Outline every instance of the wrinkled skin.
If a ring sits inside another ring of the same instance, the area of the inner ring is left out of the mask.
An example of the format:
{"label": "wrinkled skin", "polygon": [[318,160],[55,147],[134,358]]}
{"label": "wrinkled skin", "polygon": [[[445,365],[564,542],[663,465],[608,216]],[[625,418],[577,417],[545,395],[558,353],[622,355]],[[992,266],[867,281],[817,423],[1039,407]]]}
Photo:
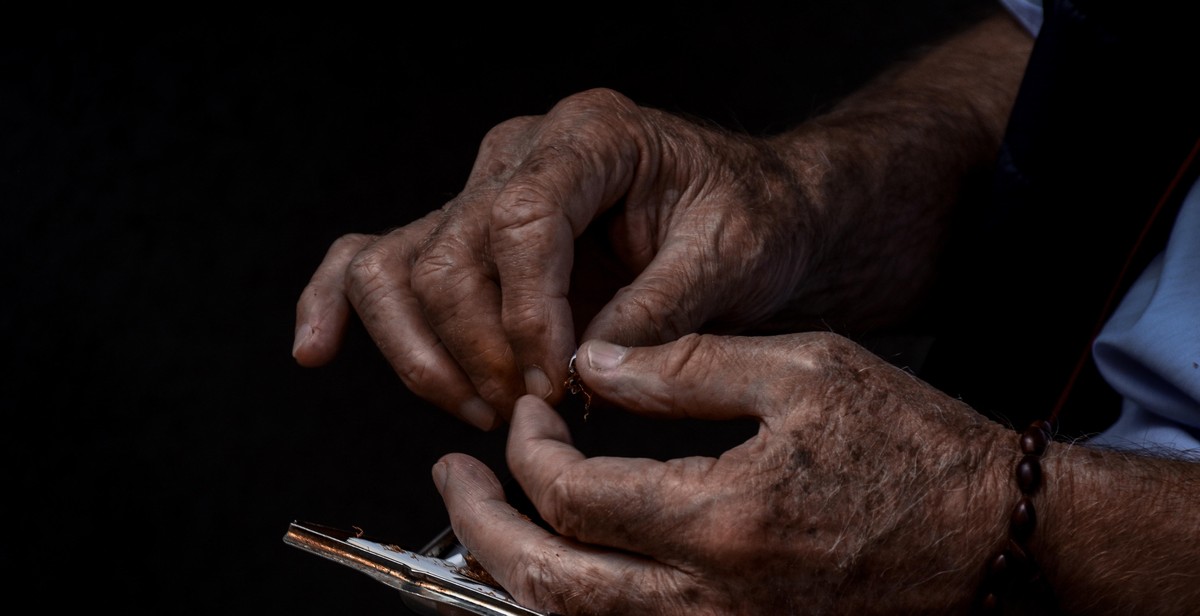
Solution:
{"label": "wrinkled skin", "polygon": [[355,313],[409,390],[478,427],[492,430],[510,416],[516,397],[528,392],[555,404],[561,397],[568,360],[581,340],[600,339],[626,345],[653,345],[690,333],[777,333],[815,329],[857,333],[896,323],[915,310],[932,281],[950,213],[959,201],[965,178],[991,166],[1033,41],[1026,30],[1006,14],[996,13],[933,48],[916,61],[879,76],[826,112],[778,135],[752,137],[640,106],[613,90],[596,89],[569,96],[544,115],[511,119],[496,126],[484,139],[462,193],[431,214],[383,235],[351,234],[336,240],[297,301],[294,357],[303,366],[320,366],[334,358],[350,315]]}
{"label": "wrinkled skin", "polygon": [[[464,190],[448,204],[417,221],[383,235],[346,235],[333,244],[298,301],[295,358],[306,367],[326,364],[336,353],[348,319],[354,311],[407,387],[438,406],[483,429],[493,428],[510,415],[515,398],[527,392],[555,401],[561,396],[566,367],[581,335],[632,344],[656,344],[715,323],[727,328],[754,322],[777,310],[791,295],[815,246],[808,213],[797,211],[804,201],[788,168],[765,143],[638,106],[611,90],[593,90],[569,97],[544,116],[516,118],[496,126],[484,140]],[[606,247],[597,253],[576,254],[576,243]],[[579,332],[580,313],[595,317]],[[591,308],[581,305],[589,294],[595,301]],[[584,278],[571,288],[572,272]]]}
{"label": "wrinkled skin", "polygon": [[[831,334],[796,334],[791,336],[748,338],[692,335],[658,347],[626,348],[591,340],[581,347],[577,368],[593,395],[640,414],[717,420],[752,417],[761,424],[757,435],[717,458],[695,457],[665,461],[584,456],[573,447],[563,419],[543,401],[531,395],[518,400],[508,443],[508,465],[555,535],[515,514],[491,471],[466,454],[448,454],[432,469],[457,535],[502,585],[524,604],[560,614],[764,614],[965,613],[974,597],[988,550],[1005,536],[1002,520],[1008,497],[1007,470],[1012,462],[1011,432],[845,339]],[[620,360],[605,368],[602,357]]]}

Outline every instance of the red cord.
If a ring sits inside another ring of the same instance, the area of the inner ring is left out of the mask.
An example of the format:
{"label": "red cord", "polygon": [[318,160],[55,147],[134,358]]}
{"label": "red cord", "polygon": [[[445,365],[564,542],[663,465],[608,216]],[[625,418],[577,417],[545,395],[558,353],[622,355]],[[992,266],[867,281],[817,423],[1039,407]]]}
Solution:
{"label": "red cord", "polygon": [[1140,233],[1123,266],[1104,304],[1103,309],[1091,335],[1049,417],[1051,424],[1055,423],[1060,412],[1064,406],[1078,378],[1089,359],[1094,342],[1107,320],[1110,311],[1129,269],[1143,242],[1162,211],[1178,187],[1179,183],[1185,178],[1189,169],[1200,151],[1200,140],[1199,138],[1160,198]]}

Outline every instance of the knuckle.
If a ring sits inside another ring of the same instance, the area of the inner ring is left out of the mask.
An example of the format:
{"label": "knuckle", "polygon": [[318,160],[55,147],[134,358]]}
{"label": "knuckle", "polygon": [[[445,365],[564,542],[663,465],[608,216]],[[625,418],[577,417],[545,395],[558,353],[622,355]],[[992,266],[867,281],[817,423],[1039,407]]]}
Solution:
{"label": "knuckle", "polygon": [[584,531],[583,524],[585,517],[577,508],[574,495],[576,482],[575,474],[566,469],[561,469],[556,475],[545,487],[538,501],[539,509],[544,520],[561,535],[569,537],[577,537]]}
{"label": "knuckle", "polygon": [[[550,190],[531,178],[522,180],[512,182],[503,190],[491,212],[492,230],[499,236],[521,234],[521,241],[544,242],[550,239],[547,235],[555,225],[547,224],[563,214]],[[532,173],[538,173],[537,164]]]}
{"label": "knuckle", "polygon": [[385,251],[377,245],[372,245],[361,250],[351,259],[348,265],[348,275],[351,279],[356,281],[375,278],[385,269],[385,264],[388,259]]}
{"label": "knuckle", "polygon": [[823,378],[845,383],[861,381],[863,370],[873,364],[872,355],[844,336],[830,332],[810,332],[798,336],[795,343],[786,355],[789,372],[799,384],[815,378]]}
{"label": "knuckle", "polygon": [[453,243],[440,242],[431,246],[413,260],[410,272],[410,282],[413,289],[423,303],[438,306],[457,303],[469,286],[465,284],[474,272],[459,247]]}
{"label": "knuckle", "polygon": [[515,361],[510,347],[504,344],[500,346],[492,345],[478,351],[476,355],[463,357],[462,364],[467,369],[480,396],[489,402],[502,408],[511,408],[519,392],[519,382]]}
{"label": "knuckle", "polygon": [[480,151],[483,156],[493,152],[506,151],[520,137],[526,134],[533,125],[537,122],[537,118],[533,116],[519,116],[502,121],[488,130],[481,141]]}
{"label": "knuckle", "polygon": [[358,252],[347,265],[346,276],[348,283],[348,289],[355,303],[361,307],[370,305],[390,288],[390,275],[389,266],[393,265],[388,251],[376,243]]}
{"label": "knuckle", "polygon": [[689,333],[681,337],[674,343],[670,345],[660,371],[660,377],[664,382],[671,384],[684,379],[685,375],[695,371],[697,367],[703,367],[708,360],[709,336],[703,334]]}
{"label": "knuckle", "polygon": [[[628,344],[661,343],[677,339],[691,331],[691,324],[686,312],[687,308],[680,303],[681,292],[674,288],[663,287],[680,283],[661,280],[654,285],[635,288],[627,287],[618,292],[619,310],[624,322],[641,324],[639,329],[650,336],[645,340],[628,340]],[[687,273],[680,273],[681,279]]]}
{"label": "knuckle", "polygon": [[[556,315],[556,302],[566,300],[556,292],[547,292],[540,289],[515,289],[513,285],[505,289],[507,293],[500,309],[500,326],[510,341],[527,353],[533,352],[560,333],[555,329],[563,326]],[[544,369],[551,366],[540,366]],[[539,359],[539,363],[547,360]]]}
{"label": "knuckle", "polygon": [[614,588],[614,581],[606,568],[589,563],[569,560],[562,555],[562,548],[556,540],[547,540],[514,561],[511,580],[514,580],[512,594],[521,602],[556,614],[610,614],[643,613],[648,606],[644,605],[632,611],[629,599],[621,590],[641,582],[642,576],[629,571],[617,581],[626,583]]}
{"label": "knuckle", "polygon": [[522,116],[505,120],[497,124],[488,130],[481,141],[481,149],[488,150],[510,143],[514,136],[524,133],[534,119],[528,116]]}
{"label": "knuckle", "polygon": [[330,252],[335,253],[357,252],[365,245],[373,239],[373,236],[359,233],[347,233],[335,239],[330,248]]}
{"label": "knuckle", "polygon": [[520,331],[532,324],[536,326],[539,322],[539,317],[543,312],[539,306],[526,300],[518,302],[511,301],[504,304],[502,308],[502,324],[507,331]]}
{"label": "knuckle", "polygon": [[510,177],[529,147],[529,139],[525,136],[530,134],[531,128],[538,122],[538,118],[531,116],[524,116],[506,120],[496,125],[487,132],[481,142],[474,169],[471,175],[484,177],[493,182],[502,182]]}
{"label": "knuckle", "polygon": [[426,395],[431,392],[426,391],[425,381],[432,375],[436,375],[433,371],[435,361],[432,356],[432,349],[426,349],[407,354],[400,353],[388,348],[381,348],[381,352],[387,357],[397,375],[409,389],[420,395]]}
{"label": "knuckle", "polygon": [[413,260],[410,277],[414,287],[425,288],[434,288],[444,285],[443,278],[457,270],[458,259],[448,251],[439,247],[431,247]]}
{"label": "knuckle", "polygon": [[809,357],[808,362],[827,363],[833,358],[842,357],[853,352],[855,345],[843,336],[833,332],[821,331],[804,334],[801,345],[803,350],[802,355]]}
{"label": "knuckle", "polygon": [[508,578],[512,587],[509,591],[524,604],[537,606],[555,613],[567,613],[567,598],[571,595],[562,587],[566,586],[560,578],[564,575],[563,570],[563,563],[556,553],[553,545],[540,545],[536,548],[523,551],[513,562]]}
{"label": "knuckle", "polygon": [[568,113],[591,112],[599,111],[625,113],[635,110],[637,106],[631,99],[611,88],[598,87],[573,94],[565,98],[557,105],[555,110]]}

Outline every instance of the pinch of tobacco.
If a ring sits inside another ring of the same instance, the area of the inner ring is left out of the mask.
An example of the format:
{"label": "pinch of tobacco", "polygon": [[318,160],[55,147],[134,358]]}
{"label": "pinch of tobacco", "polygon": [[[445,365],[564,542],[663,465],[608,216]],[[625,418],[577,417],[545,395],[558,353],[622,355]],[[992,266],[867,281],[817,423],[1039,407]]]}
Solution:
{"label": "pinch of tobacco", "polygon": [[584,386],[575,367],[576,355],[573,355],[569,362],[568,369],[568,374],[563,384],[564,388],[570,393],[574,395],[582,395],[584,398],[584,419],[586,420],[590,409],[591,399],[591,395]]}

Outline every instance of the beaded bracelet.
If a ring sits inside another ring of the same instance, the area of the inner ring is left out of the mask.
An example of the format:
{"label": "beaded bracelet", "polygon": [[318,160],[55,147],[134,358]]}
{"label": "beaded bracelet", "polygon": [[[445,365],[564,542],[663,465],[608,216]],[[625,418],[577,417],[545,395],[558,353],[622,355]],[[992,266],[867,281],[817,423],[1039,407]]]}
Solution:
{"label": "beaded bracelet", "polygon": [[980,598],[980,612],[984,614],[1000,614],[1003,608],[1002,598],[1022,589],[1026,589],[1040,580],[1040,572],[1029,553],[1028,542],[1035,529],[1037,520],[1036,511],[1032,499],[1042,485],[1041,457],[1051,439],[1051,424],[1044,420],[1036,420],[1019,436],[1018,441],[1023,455],[1016,467],[1015,477],[1021,496],[1011,512],[1009,523],[1009,537],[1002,548],[988,561]]}

